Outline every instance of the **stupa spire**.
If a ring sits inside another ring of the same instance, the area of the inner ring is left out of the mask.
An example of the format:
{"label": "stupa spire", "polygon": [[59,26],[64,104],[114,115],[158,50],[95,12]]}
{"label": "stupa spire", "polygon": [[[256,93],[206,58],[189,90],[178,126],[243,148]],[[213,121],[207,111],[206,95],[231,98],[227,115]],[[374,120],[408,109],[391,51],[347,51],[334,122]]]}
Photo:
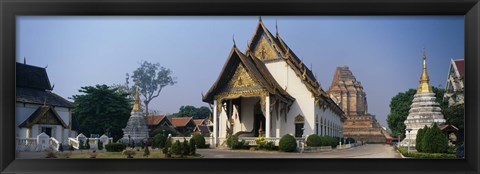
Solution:
{"label": "stupa spire", "polygon": [[417,89],[417,93],[430,93],[432,92],[432,88],[429,83],[429,78],[427,73],[426,56],[426,52],[424,47],[423,56],[423,68],[421,77],[419,81],[419,85]]}
{"label": "stupa spire", "polygon": [[139,94],[138,79],[136,82],[136,87],[135,100],[133,108],[133,112],[134,111],[140,110],[141,107]]}

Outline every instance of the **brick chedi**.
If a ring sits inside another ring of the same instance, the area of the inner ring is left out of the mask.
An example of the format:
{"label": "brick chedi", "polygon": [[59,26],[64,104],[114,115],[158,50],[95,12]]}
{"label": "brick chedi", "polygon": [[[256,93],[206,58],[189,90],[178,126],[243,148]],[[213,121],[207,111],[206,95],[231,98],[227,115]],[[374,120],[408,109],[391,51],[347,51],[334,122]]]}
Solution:
{"label": "brick chedi", "polygon": [[328,91],[329,96],[340,106],[345,113],[347,118],[343,124],[344,128],[343,133],[344,137],[352,137],[358,141],[373,142],[385,142],[387,134],[382,128],[375,118],[375,116],[368,113],[368,106],[365,92],[364,91],[361,82],[357,81],[353,74],[346,65],[343,67],[337,67],[332,83]]}

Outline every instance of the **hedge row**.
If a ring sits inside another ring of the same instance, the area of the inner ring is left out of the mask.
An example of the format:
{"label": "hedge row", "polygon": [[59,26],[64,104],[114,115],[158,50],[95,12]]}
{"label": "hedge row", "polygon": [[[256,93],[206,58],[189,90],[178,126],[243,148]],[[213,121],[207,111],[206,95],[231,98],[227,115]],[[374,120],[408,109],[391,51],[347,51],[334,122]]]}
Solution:
{"label": "hedge row", "polygon": [[402,155],[406,157],[419,158],[456,158],[455,154],[439,153],[428,153],[416,152],[412,152],[408,153],[408,150],[404,148],[398,148],[398,150]]}
{"label": "hedge row", "polygon": [[110,143],[106,145],[105,146],[105,150],[106,148],[107,152],[121,152],[126,149],[126,144],[122,143]]}
{"label": "hedge row", "polygon": [[[343,138],[341,139],[337,137],[325,136],[319,136],[315,134],[314,134],[307,136],[306,145],[309,146],[313,147],[324,146],[332,146],[332,148],[338,146],[340,141],[344,142],[344,140]],[[353,139],[349,138],[350,143],[353,143],[354,141]]]}

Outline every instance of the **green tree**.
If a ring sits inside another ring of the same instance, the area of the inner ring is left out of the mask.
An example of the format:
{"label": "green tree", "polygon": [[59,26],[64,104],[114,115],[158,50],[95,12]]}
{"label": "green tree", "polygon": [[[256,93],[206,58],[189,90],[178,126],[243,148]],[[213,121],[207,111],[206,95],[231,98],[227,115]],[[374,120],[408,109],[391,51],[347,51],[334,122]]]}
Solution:
{"label": "green tree", "polygon": [[[140,64],[141,65],[137,69],[133,71],[132,78],[134,82],[138,80],[139,86],[139,93],[145,98],[143,101],[145,108],[146,115],[149,115],[149,104],[154,98],[158,97],[160,93],[164,87],[169,86],[176,84],[175,77],[171,76],[172,72],[171,70],[162,66],[158,63],[152,63],[145,61]],[[128,82],[128,76],[127,79]],[[136,88],[132,87],[134,89]]]}
{"label": "green tree", "polygon": [[437,124],[434,124],[432,127],[427,129],[424,133],[422,140],[422,146],[421,150],[424,152],[429,153],[443,153],[447,152],[448,146],[448,139],[446,135],[444,135],[442,131],[438,128]]}
{"label": "green tree", "polygon": [[[442,114],[444,115],[447,124],[450,124],[458,128],[459,130],[457,133],[457,142],[463,142],[464,140],[464,119],[465,115],[464,110],[464,104],[457,104],[459,105],[454,105],[442,110]],[[460,144],[462,143],[458,143],[456,144]]]}
{"label": "green tree", "polygon": [[417,133],[416,138],[415,147],[418,152],[423,152],[423,148],[424,146],[422,141],[426,131],[428,130],[428,128],[425,124],[424,128],[418,130]]}
{"label": "green tree", "polygon": [[125,127],[130,115],[131,107],[129,99],[127,98],[128,94],[120,91],[116,88],[112,88],[105,85],[96,85],[95,87],[91,86],[82,87],[79,91],[83,94],[73,96],[74,103],[77,107],[72,111],[77,114],[80,125],[79,128],[79,132],[88,135],[92,133],[105,134],[113,137],[115,141],[124,136],[122,129]]}
{"label": "green tree", "polygon": [[195,119],[204,119],[208,117],[211,113],[210,109],[208,107],[204,106],[197,108],[193,106],[187,105],[183,106],[181,106],[178,113],[174,113],[173,116],[176,117],[192,117]]}
{"label": "green tree", "polygon": [[[388,114],[387,121],[389,127],[392,131],[392,135],[397,136],[399,132],[405,138],[405,126],[404,122],[408,115],[413,98],[417,91],[416,89],[410,89],[402,93],[399,93],[391,99],[390,106],[390,113]],[[440,88],[432,87],[432,89],[435,94],[436,98],[436,102],[440,104],[442,111],[448,107],[448,103],[442,99],[446,90]]]}

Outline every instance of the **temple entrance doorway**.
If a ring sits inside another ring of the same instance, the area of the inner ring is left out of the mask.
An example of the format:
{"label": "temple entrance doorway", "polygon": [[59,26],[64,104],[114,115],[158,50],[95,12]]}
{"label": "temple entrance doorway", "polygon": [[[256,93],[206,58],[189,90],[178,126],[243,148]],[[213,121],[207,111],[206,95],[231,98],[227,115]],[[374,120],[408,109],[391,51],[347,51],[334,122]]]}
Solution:
{"label": "temple entrance doorway", "polygon": [[48,127],[42,127],[42,130],[41,131],[48,135],[50,137],[52,137],[52,128]]}
{"label": "temple entrance doorway", "polygon": [[304,128],[304,117],[300,115],[299,114],[296,118],[295,116],[295,137],[301,137],[303,136]]}
{"label": "temple entrance doorway", "polygon": [[[260,134],[260,132],[262,136],[265,136],[265,117],[261,109],[261,105],[259,100],[254,106],[254,137],[258,137]],[[261,130],[260,128],[261,126]]]}

